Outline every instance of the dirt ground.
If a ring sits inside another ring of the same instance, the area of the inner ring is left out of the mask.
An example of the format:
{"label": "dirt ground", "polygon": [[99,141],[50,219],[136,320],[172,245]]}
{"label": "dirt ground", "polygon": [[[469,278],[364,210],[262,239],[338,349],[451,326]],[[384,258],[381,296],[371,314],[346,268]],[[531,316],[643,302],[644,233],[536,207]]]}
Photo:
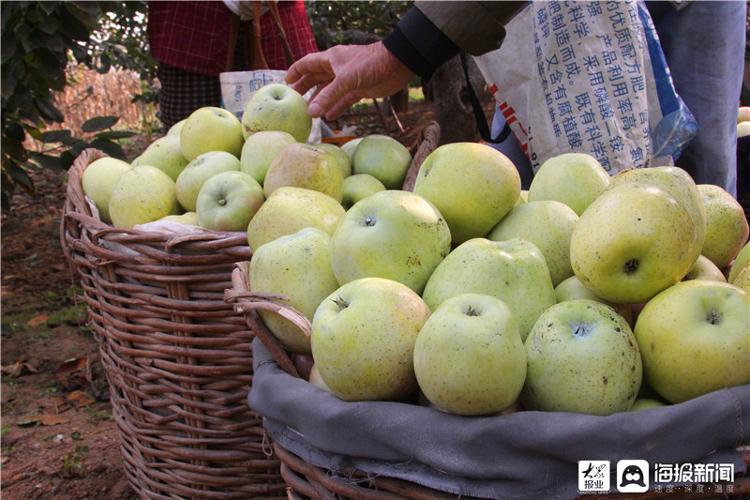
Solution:
{"label": "dirt ground", "polygon": [[[96,343],[86,326],[85,308],[77,301],[78,288],[65,260],[58,238],[59,225],[65,190],[65,173],[47,171],[32,173],[37,189],[36,195],[16,194],[11,212],[2,215],[2,269],[0,295],[2,311],[1,361],[2,365],[0,459],[3,498],[8,500],[105,498],[109,500],[125,500],[135,498],[123,472],[117,433],[107,398],[106,383],[98,360]],[[421,127],[433,117],[428,104],[412,103],[408,112],[399,114],[406,133],[397,133],[394,121],[389,119],[390,134],[408,146],[415,140]],[[363,120],[361,131],[367,133],[384,133],[379,120],[372,116]],[[134,157],[144,146],[137,141],[128,149]]]}

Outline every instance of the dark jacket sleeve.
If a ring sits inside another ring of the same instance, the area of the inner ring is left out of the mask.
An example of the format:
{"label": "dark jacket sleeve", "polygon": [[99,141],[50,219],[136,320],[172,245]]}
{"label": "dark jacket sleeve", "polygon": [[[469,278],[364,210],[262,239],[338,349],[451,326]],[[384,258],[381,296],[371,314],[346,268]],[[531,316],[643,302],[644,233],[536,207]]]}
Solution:
{"label": "dark jacket sleeve", "polygon": [[436,68],[462,50],[473,55],[480,55],[499,48],[505,35],[504,26],[526,2],[489,2],[469,1],[451,2],[417,1],[414,7],[403,16],[395,30],[384,40],[385,47],[411,70],[426,79],[430,77]]}

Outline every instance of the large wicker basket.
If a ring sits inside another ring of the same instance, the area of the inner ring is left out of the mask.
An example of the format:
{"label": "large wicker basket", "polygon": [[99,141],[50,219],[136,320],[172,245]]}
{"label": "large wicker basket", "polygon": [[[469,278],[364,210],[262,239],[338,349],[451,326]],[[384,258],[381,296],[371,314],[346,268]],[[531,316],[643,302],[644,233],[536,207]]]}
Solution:
{"label": "large wicker basket", "polygon": [[279,464],[265,435],[260,418],[248,409],[245,399],[252,380],[251,342],[254,334],[223,300],[223,291],[229,286],[233,263],[251,257],[245,233],[222,233],[207,231],[181,236],[165,232],[116,229],[102,222],[92,211],[82,191],[81,178],[89,163],[105,155],[96,150],[86,150],[70,169],[61,230],[62,246],[80,281],[91,327],[96,337],[109,386],[114,418],[119,430],[122,455],[130,485],[144,498],[205,498],[218,499],[284,496],[285,488],[279,476]]}

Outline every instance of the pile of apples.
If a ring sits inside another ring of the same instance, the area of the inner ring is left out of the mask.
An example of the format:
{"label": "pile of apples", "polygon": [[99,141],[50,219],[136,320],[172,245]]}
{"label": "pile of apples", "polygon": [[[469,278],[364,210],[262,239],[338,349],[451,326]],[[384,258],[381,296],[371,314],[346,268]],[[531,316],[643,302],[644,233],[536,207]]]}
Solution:
{"label": "pile of apples", "polygon": [[[83,172],[82,185],[84,192],[96,207],[101,219],[117,227],[128,228],[156,221],[167,221],[219,231],[245,231],[267,199],[279,189],[281,197],[297,199],[298,206],[294,210],[307,211],[308,197],[326,200],[339,211],[374,192],[400,186],[411,159],[408,149],[390,137],[375,135],[349,142],[342,148],[327,144],[306,144],[312,124],[304,98],[286,85],[273,84],[261,88],[249,101],[240,120],[225,109],[210,107],[200,108],[170,129],[166,136],[155,141],[131,164],[112,158],[102,158],[91,163]],[[257,247],[273,235],[257,234],[268,230],[250,232],[252,247]],[[272,209],[265,209],[254,226],[265,226],[269,210],[276,216]],[[309,189],[306,193],[281,189],[287,186]]]}
{"label": "pile of apples", "polygon": [[[603,415],[684,401],[717,389],[750,383],[750,246],[746,245],[749,227],[741,207],[730,194],[715,186],[696,185],[688,174],[675,166],[630,170],[611,177],[592,156],[567,153],[549,160],[540,167],[528,192],[521,192],[517,170],[508,158],[486,145],[456,142],[436,148],[421,165],[413,193],[389,188],[364,197],[346,211],[331,198],[300,187],[281,187],[260,210],[247,231],[254,251],[250,266],[250,289],[279,295],[312,322],[310,337],[282,315],[267,311],[260,313],[269,329],[289,351],[314,359],[310,382],[347,401],[386,400],[428,404],[447,412],[463,415],[489,415],[518,408]],[[659,399],[637,399],[644,394],[643,376]],[[731,269],[728,284],[722,269]]]}

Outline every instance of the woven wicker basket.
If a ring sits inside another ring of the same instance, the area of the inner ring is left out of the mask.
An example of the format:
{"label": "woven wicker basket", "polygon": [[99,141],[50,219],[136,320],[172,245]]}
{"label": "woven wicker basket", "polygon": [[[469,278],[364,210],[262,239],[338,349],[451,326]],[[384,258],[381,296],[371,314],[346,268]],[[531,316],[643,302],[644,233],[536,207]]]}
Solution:
{"label": "woven wicker basket", "polygon": [[89,163],[105,155],[96,150],[84,151],[70,168],[61,229],[62,246],[81,283],[90,323],[97,340],[109,386],[114,418],[118,427],[126,473],[134,490],[144,498],[205,498],[218,499],[284,496],[285,488],[279,476],[279,464],[265,435],[260,418],[248,409],[245,400],[252,378],[251,342],[254,334],[223,300],[223,291],[229,286],[233,263],[251,257],[245,233],[204,232],[180,236],[164,232],[115,229],[94,216],[82,192],[81,177]]}

